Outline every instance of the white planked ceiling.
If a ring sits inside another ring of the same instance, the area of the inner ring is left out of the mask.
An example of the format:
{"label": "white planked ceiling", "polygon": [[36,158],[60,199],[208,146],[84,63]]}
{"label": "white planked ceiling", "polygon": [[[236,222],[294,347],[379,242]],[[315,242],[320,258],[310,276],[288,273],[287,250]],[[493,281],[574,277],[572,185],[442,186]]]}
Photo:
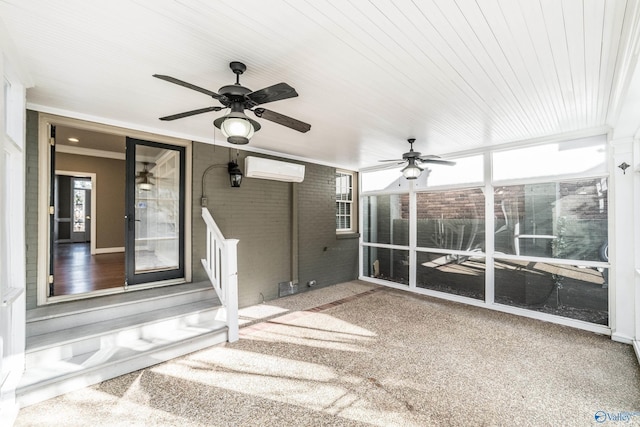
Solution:
{"label": "white planked ceiling", "polygon": [[617,125],[637,59],[640,7],[637,0],[330,0],[297,1],[229,0],[114,0],[106,2],[31,0],[0,0],[0,16],[36,84],[27,93],[30,108],[227,146],[211,121],[225,113],[208,113],[170,122],[160,122],[157,117],[218,104],[206,95],[153,78],[153,73],[166,74],[214,91],[236,80],[227,63],[238,60],[248,65],[240,83],[254,90],[283,81],[294,87],[301,96],[265,106],[313,125],[306,135],[260,119],[263,127],[244,148],[275,153],[353,169],[375,165],[377,160],[398,157],[407,149],[406,137],[417,137],[416,149],[425,153],[444,154],[471,150],[486,146]]}

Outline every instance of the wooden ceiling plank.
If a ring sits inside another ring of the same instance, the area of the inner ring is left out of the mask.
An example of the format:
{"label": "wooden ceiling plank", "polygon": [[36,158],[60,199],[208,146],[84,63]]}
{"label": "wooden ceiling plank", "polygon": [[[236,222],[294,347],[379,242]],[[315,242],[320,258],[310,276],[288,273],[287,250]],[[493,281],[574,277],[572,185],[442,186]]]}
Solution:
{"label": "wooden ceiling plank", "polygon": [[482,82],[478,85],[474,85],[474,89],[481,95],[490,113],[494,117],[493,121],[508,129],[511,134],[521,134],[521,125],[513,120],[514,115],[512,106],[506,93],[503,89],[500,78],[495,71],[493,64],[487,61],[486,53],[464,14],[453,2],[444,1],[437,4],[437,10],[433,11],[434,16],[433,21],[437,22],[437,29],[448,42],[456,56],[463,60],[468,61],[470,65],[466,68],[458,68],[461,72],[465,71],[465,77],[470,81]]}
{"label": "wooden ceiling plank", "polygon": [[606,118],[599,107],[600,75],[602,67],[603,41],[603,30],[605,10],[605,2],[600,0],[584,0],[584,29],[583,33],[585,49],[584,50],[585,54],[584,58],[586,97],[586,122],[590,125],[596,123],[605,124]]}
{"label": "wooden ceiling plank", "polygon": [[[486,108],[486,104],[472,83],[466,80],[462,70],[457,69],[456,65],[466,67],[465,63],[461,61],[451,60],[450,56],[453,51],[447,46],[447,41],[435,29],[432,22],[422,12],[400,7],[394,2],[384,2],[380,7],[388,17],[389,21],[395,25],[391,30],[400,37],[403,45],[408,47],[408,54],[421,64],[429,64],[429,68],[434,70],[436,75],[447,76],[449,79],[437,82],[446,87],[449,92],[447,96],[449,100],[455,100],[460,106],[459,113],[464,114],[472,114],[479,109]],[[422,80],[423,76],[419,73],[411,77],[417,80]]]}
{"label": "wooden ceiling plank", "polygon": [[[520,135],[535,134],[535,125],[530,114],[525,113],[526,109],[521,100],[523,96],[516,78],[513,74],[502,49],[496,41],[496,36],[488,22],[482,9],[474,2],[458,2],[460,10],[472,33],[467,36],[472,42],[482,58],[483,66],[492,76],[494,82],[503,95],[507,116],[519,130]],[[495,6],[495,3],[484,3],[484,7],[490,9],[490,5]],[[487,14],[494,14],[492,10],[487,10]]]}
{"label": "wooden ceiling plank", "polygon": [[544,96],[553,107],[556,123],[556,129],[561,129],[568,121],[567,111],[563,100],[562,93],[551,48],[551,44],[547,30],[542,8],[539,2],[534,2],[527,0],[520,0],[519,5],[521,9],[530,42],[532,44],[535,55],[535,61],[529,62],[529,66],[537,70],[540,79],[536,81],[536,85],[543,91]]}
{"label": "wooden ceiling plank", "polygon": [[[532,125],[536,134],[543,134],[550,131],[553,127],[546,111],[547,107],[542,101],[539,92],[533,82],[529,70],[524,61],[520,50],[529,48],[529,35],[521,29],[515,31],[510,23],[523,15],[519,9],[508,8],[504,9],[496,0],[482,0],[481,3],[484,16],[491,28],[496,42],[507,65],[502,67],[506,68],[505,76],[512,80],[511,86],[516,97],[523,110],[527,111],[527,115],[531,118]],[[517,5],[514,1],[511,5]]]}
{"label": "wooden ceiling plank", "polygon": [[618,34],[617,48],[615,51],[615,64],[611,80],[611,88],[609,98],[607,105],[607,122],[613,126],[617,124],[619,119],[619,115],[627,93],[638,59],[638,53],[640,50],[640,3],[636,1],[628,1],[625,5],[622,19],[619,24],[611,33]]}
{"label": "wooden ceiling plank", "polygon": [[[522,84],[528,84],[530,93],[535,95],[539,108],[539,113],[544,116],[544,122],[550,130],[557,128],[559,121],[558,111],[554,97],[550,96],[550,90],[543,73],[540,58],[532,39],[527,19],[525,17],[525,12],[519,2],[509,1],[500,1],[500,7],[504,15],[504,18],[510,29],[519,61],[519,71],[522,81],[527,75],[528,81]],[[516,53],[512,53],[513,57],[516,58]]]}
{"label": "wooden ceiling plank", "polygon": [[583,128],[587,125],[586,100],[585,54],[584,21],[584,2],[567,1],[563,0],[562,4],[566,49],[568,54],[569,70],[571,80],[572,96],[568,97],[573,107],[576,129]]}
{"label": "wooden ceiling plank", "polygon": [[565,112],[565,120],[561,125],[560,131],[565,132],[577,128],[575,105],[572,101],[574,92],[567,46],[564,16],[563,14],[562,3],[554,0],[543,0],[541,3],[544,20],[544,27],[547,33],[549,48],[551,53],[553,66],[558,84],[559,94],[562,100],[562,105]]}

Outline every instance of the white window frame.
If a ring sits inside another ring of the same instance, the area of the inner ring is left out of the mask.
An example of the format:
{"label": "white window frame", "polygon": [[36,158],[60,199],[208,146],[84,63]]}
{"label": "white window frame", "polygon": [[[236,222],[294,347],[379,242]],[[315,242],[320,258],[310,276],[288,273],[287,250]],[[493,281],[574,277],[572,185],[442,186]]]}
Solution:
{"label": "white window frame", "polygon": [[341,186],[339,179],[345,176],[350,177],[350,187],[344,188],[347,191],[339,194],[349,194],[349,189],[351,189],[351,199],[340,199],[336,198],[336,204],[340,203],[346,204],[350,207],[349,214],[339,214],[339,212],[336,205],[336,221],[339,216],[350,218],[350,228],[338,228],[336,223],[336,234],[352,234],[357,232],[358,223],[357,206],[357,202],[358,198],[357,193],[357,179],[356,172],[344,170],[336,169],[335,173],[336,175],[336,196],[338,193],[338,186]]}
{"label": "white window frame", "polygon": [[[509,144],[504,146],[483,148],[454,156],[447,156],[448,160],[459,157],[476,155],[481,152],[484,156],[484,182],[476,183],[443,185],[419,189],[412,180],[402,191],[379,190],[375,191],[363,191],[358,198],[360,204],[364,203],[364,197],[408,192],[410,200],[410,225],[409,246],[403,246],[364,242],[363,237],[360,238],[359,269],[359,279],[365,281],[389,287],[448,300],[546,321],[611,336],[615,328],[616,314],[613,306],[616,289],[615,274],[610,274],[609,301],[609,325],[592,324],[571,318],[556,316],[545,313],[494,303],[494,259],[510,259],[601,268],[611,268],[615,263],[615,259],[607,262],[574,260],[495,254],[493,237],[494,223],[494,187],[545,182],[559,182],[567,180],[598,178],[607,178],[609,188],[613,187],[611,169],[612,164],[609,152],[605,161],[609,164],[608,171],[593,173],[568,173],[555,175],[498,180],[493,180],[493,153],[505,150],[517,149],[522,147],[557,143],[564,144],[580,138],[603,138],[603,143],[607,146],[610,137],[604,129],[596,129],[588,132],[567,134],[554,138],[535,140],[523,143]],[[416,270],[416,253],[425,251],[436,252],[432,249],[418,248],[416,244],[416,195],[420,192],[424,192],[473,188],[483,185],[485,194],[485,245],[487,249],[484,254],[470,252],[445,250],[437,253],[450,253],[473,256],[485,256],[486,278],[485,301],[457,295],[419,288],[415,284]],[[409,251],[409,285],[397,283],[364,275],[363,254],[365,246]],[[615,215],[614,200],[610,193],[608,212],[610,248],[614,231],[613,220]],[[359,224],[364,227],[364,220],[361,209]],[[379,168],[370,168],[359,171],[364,172]],[[364,185],[360,181],[360,189]]]}

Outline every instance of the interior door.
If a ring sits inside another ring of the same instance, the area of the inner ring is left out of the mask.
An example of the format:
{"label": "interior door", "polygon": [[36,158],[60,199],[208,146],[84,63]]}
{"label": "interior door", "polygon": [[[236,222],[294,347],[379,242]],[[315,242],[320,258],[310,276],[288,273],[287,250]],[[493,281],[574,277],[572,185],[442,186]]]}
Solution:
{"label": "interior door", "polygon": [[72,216],[71,221],[71,241],[76,243],[81,242],[89,242],[91,238],[91,178],[86,178],[72,177],[71,182],[70,200],[71,206],[70,212]]}
{"label": "interior door", "polygon": [[127,285],[132,285],[180,278],[184,277],[184,238],[185,148],[181,147],[127,138],[126,189],[126,223],[125,262]]}

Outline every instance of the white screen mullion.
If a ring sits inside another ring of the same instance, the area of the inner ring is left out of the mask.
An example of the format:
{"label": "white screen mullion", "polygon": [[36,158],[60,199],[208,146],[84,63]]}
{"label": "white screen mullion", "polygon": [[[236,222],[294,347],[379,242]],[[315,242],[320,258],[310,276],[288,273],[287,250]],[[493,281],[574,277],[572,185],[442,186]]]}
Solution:
{"label": "white screen mullion", "polygon": [[495,243],[495,224],[494,201],[494,191],[492,183],[492,154],[488,151],[484,156],[484,169],[485,185],[484,189],[485,195],[485,252],[486,256],[485,261],[485,302],[493,305],[495,297],[494,247]]}

